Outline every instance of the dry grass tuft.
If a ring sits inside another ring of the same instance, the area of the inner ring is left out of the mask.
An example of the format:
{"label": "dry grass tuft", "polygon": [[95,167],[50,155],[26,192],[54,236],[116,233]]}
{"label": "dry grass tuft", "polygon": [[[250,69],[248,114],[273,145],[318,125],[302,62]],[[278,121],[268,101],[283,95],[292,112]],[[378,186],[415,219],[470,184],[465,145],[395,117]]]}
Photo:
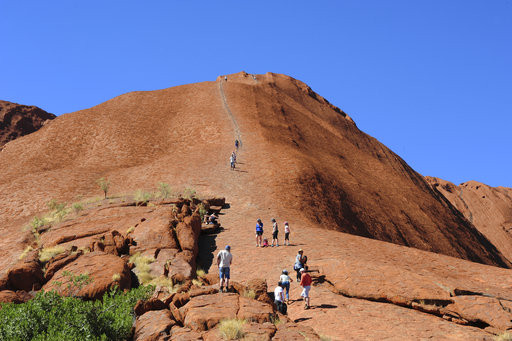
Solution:
{"label": "dry grass tuft", "polygon": [[134,271],[138,278],[140,283],[145,285],[150,283],[153,279],[150,273],[150,264],[156,260],[152,257],[146,256],[141,255],[140,253],[136,253],[130,257],[129,261],[135,265]]}
{"label": "dry grass tuft", "polygon": [[219,333],[222,338],[226,340],[236,340],[241,339],[245,336],[244,327],[247,321],[236,319],[226,319],[219,322]]}
{"label": "dry grass tuft", "polygon": [[40,251],[39,256],[39,260],[44,263],[48,261],[54,257],[64,252],[65,252],[65,248],[61,246],[56,246],[54,247],[44,248]]}

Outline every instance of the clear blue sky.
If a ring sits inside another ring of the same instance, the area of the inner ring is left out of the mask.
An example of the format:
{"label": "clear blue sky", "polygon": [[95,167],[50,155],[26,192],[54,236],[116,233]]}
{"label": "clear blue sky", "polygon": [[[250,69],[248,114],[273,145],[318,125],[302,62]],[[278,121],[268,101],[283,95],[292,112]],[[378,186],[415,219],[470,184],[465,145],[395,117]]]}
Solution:
{"label": "clear blue sky", "polygon": [[277,72],[287,74],[301,80],[353,117],[359,128],[383,142],[423,175],[437,176],[456,183],[474,179],[491,185],[512,187],[512,0],[410,1],[377,0],[329,1],[210,1],[18,1],[0,0],[0,99],[37,106],[57,115],[90,107],[123,93],[136,90],[151,90],[214,79],[219,75],[244,70],[251,73]]}

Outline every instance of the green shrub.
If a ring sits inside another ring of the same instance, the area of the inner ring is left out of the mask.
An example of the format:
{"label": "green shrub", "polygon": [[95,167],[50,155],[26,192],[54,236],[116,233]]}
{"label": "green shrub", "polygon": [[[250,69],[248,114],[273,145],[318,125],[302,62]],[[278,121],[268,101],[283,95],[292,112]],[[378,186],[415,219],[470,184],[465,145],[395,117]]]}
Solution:
{"label": "green shrub", "polygon": [[65,209],[66,205],[65,201],[61,203],[57,202],[54,198],[47,203],[49,210],[54,211],[61,211]]}
{"label": "green shrub", "polygon": [[199,211],[201,222],[204,220],[204,217],[207,213],[207,211],[203,203],[202,203],[198,206],[199,210]]}
{"label": "green shrub", "polygon": [[104,193],[104,197],[105,199],[107,198],[107,194],[110,186],[110,184],[109,180],[103,177],[96,181],[98,185]]}
{"label": "green shrub", "polygon": [[243,338],[245,336],[244,327],[247,321],[236,319],[226,319],[219,322],[219,332],[221,337],[226,340],[235,340]]}
{"label": "green shrub", "polygon": [[73,203],[72,205],[73,211],[77,214],[81,211],[83,210],[83,205],[81,203],[77,202],[78,203]]}
{"label": "green shrub", "polygon": [[139,190],[136,191],[134,195],[134,200],[137,206],[147,204],[149,200],[150,200],[152,196],[151,193],[143,191],[139,189]]}
{"label": "green shrub", "polygon": [[147,299],[151,294],[153,287],[140,287],[123,293],[115,289],[104,295],[102,300],[92,301],[83,301],[77,298],[60,296],[55,292],[39,292],[34,299],[22,304],[16,304],[10,303],[0,304],[0,340],[118,340],[125,340],[130,338],[134,316],[133,308],[138,299]]}
{"label": "green shrub", "polygon": [[170,197],[172,192],[170,187],[168,184],[161,182],[158,185],[159,194],[160,198],[165,199]]}

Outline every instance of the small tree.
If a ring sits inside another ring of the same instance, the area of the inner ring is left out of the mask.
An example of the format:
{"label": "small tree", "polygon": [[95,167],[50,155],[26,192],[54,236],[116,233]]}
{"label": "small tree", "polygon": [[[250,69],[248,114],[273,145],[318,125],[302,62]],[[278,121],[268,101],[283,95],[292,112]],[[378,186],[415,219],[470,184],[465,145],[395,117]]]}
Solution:
{"label": "small tree", "polygon": [[110,184],[109,180],[103,177],[99,179],[98,178],[97,183],[101,189],[104,193],[105,200],[107,198],[107,194],[109,189]]}

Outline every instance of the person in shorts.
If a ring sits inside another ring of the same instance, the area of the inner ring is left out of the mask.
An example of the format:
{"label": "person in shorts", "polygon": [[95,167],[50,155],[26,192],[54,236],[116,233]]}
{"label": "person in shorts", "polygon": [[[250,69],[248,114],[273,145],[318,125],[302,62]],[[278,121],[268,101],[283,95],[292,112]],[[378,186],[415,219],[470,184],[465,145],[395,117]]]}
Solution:
{"label": "person in shorts", "polygon": [[256,245],[257,247],[261,247],[262,245],[263,225],[261,219],[257,219],[256,228]]}
{"label": "person in shorts", "polygon": [[310,307],[310,298],[309,293],[311,288],[312,280],[310,275],[306,272],[305,268],[301,268],[300,270],[301,276],[300,286],[304,287],[303,288],[301,295],[301,297],[303,297],[305,301],[305,305],[304,309],[309,309]]}
{"label": "person in shorts", "polygon": [[217,264],[219,268],[220,288],[220,292],[224,292],[223,288],[225,283],[226,293],[229,287],[230,273],[230,266],[232,263],[232,255],[230,251],[230,246],[226,245],[225,249],[220,251],[217,255]]}
{"label": "person in shorts", "polygon": [[277,247],[279,246],[278,241],[278,225],[275,218],[271,218],[273,219],[271,220],[273,225],[272,236],[272,242],[271,247],[274,247],[274,242],[275,242]]}
{"label": "person in shorts", "polygon": [[284,225],[284,230],[285,236],[284,245],[290,246],[289,238],[290,232],[290,228],[288,222],[285,222]]}

